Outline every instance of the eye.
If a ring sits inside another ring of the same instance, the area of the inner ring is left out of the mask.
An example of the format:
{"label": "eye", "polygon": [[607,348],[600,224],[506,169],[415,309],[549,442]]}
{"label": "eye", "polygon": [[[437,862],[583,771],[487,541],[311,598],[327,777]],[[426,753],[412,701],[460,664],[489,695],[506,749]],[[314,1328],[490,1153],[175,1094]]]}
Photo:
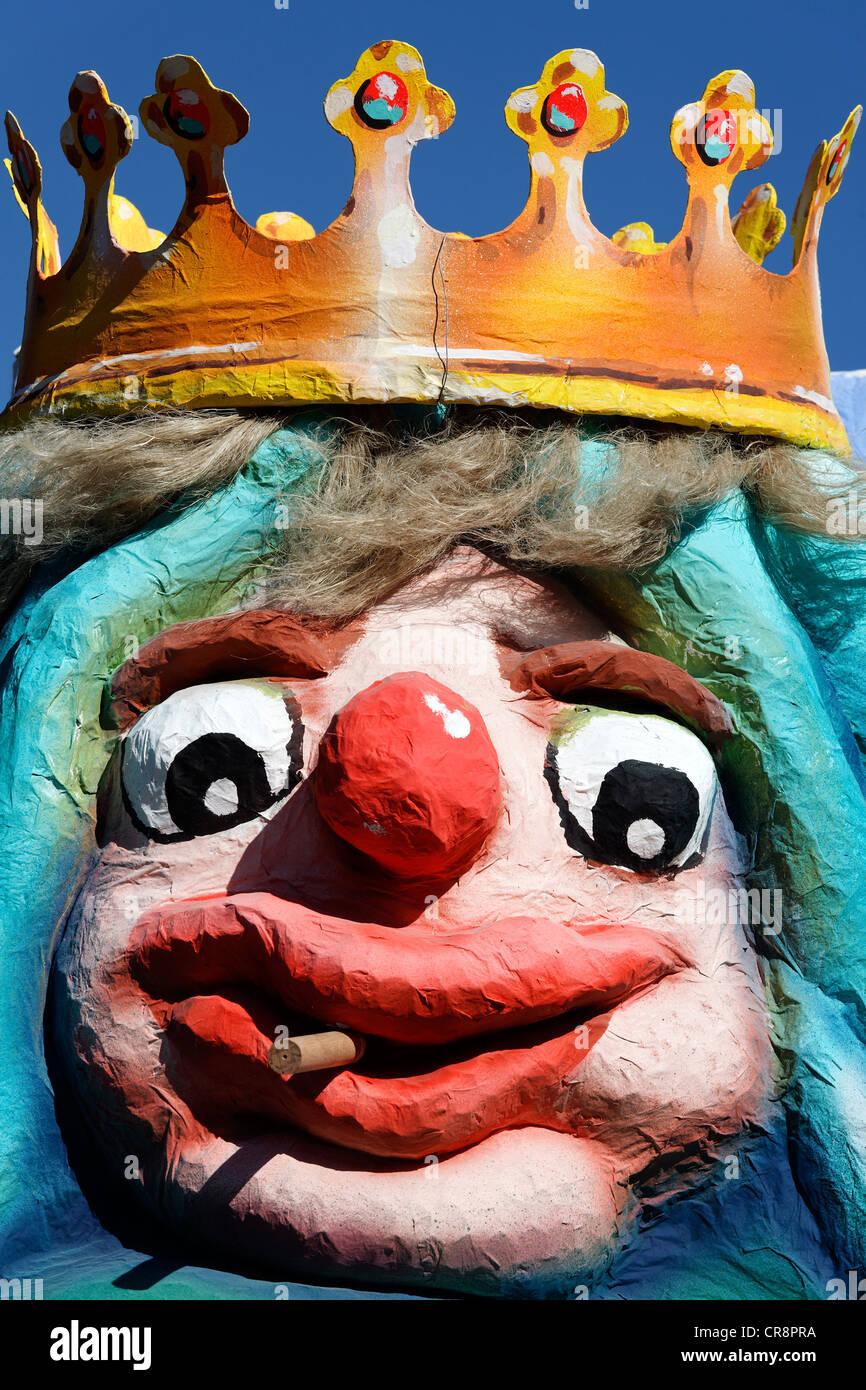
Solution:
{"label": "eye", "polygon": [[656,716],[582,709],[569,711],[557,721],[548,749],[545,771],[569,845],[585,857],[643,873],[678,869],[702,852],[718,785],[714,764],[708,751],[696,736],[672,721]]}
{"label": "eye", "polygon": [[154,840],[169,841],[216,833],[255,818],[293,789],[300,777],[303,729],[294,701],[281,690],[264,682],[232,682],[197,686],[179,691],[143,714],[123,740],[121,779],[125,803],[136,825]]}

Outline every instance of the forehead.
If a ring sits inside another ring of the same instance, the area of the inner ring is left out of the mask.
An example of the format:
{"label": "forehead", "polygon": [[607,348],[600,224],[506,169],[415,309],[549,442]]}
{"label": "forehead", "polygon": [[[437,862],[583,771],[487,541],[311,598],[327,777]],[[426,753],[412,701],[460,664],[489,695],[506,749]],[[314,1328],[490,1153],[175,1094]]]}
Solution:
{"label": "forehead", "polygon": [[396,628],[461,628],[518,650],[528,650],[563,642],[605,639],[611,636],[606,624],[562,583],[550,576],[522,574],[471,551],[458,551],[429,573],[416,580],[366,615],[361,625],[363,634],[370,638]]}

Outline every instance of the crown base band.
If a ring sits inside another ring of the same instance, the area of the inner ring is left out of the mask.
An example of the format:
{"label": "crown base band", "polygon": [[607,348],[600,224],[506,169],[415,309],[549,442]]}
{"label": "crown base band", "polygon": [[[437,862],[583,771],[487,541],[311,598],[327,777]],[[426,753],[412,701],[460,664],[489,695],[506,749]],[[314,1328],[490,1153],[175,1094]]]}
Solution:
{"label": "crown base band", "polygon": [[375,404],[435,403],[555,409],[573,413],[646,419],[656,423],[776,437],[804,447],[825,448],[847,456],[850,447],[843,423],[829,402],[757,395],[732,385],[654,385],[593,373],[581,374],[563,363],[544,373],[513,369],[486,370],[449,367],[447,375],[435,356],[429,368],[417,365],[400,370],[364,369],[358,362],[335,362],[328,368],[320,359],[237,362],[221,374],[219,364],[210,359],[181,367],[164,364],[122,374],[105,362],[92,369],[80,368],[35,383],[12,399],[2,419],[17,424],[36,415],[87,416],[114,415],[135,409],[160,407],[254,409]]}

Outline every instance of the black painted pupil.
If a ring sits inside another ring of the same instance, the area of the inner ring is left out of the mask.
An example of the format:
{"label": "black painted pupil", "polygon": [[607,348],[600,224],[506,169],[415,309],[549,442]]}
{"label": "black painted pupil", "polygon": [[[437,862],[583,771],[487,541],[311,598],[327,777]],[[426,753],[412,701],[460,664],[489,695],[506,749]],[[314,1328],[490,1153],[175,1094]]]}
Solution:
{"label": "black painted pupil", "polygon": [[[177,754],[167,772],[165,790],[167,806],[172,819],[181,831],[191,835],[209,834],[241,823],[263,812],[277,799],[271,788],[262,755],[232,733],[208,733],[197,738]],[[227,815],[217,815],[204,803],[208,792],[215,781],[230,781],[237,790],[237,810]]]}
{"label": "black painted pupil", "polygon": [[[647,869],[667,865],[686,848],[696,828],[700,809],[698,792],[688,776],[682,770],[631,759],[619,763],[604,776],[593,811],[593,840],[603,856],[630,867]],[[646,858],[634,853],[628,845],[628,831],[634,823],[642,820],[653,821],[664,834],[664,843],[656,855]]]}
{"label": "black painted pupil", "polygon": [[[689,776],[681,770],[635,759],[624,760],[608,771],[602,781],[592,812],[592,837],[587,834],[573,815],[562,792],[556,771],[555,750],[549,748],[545,772],[557,806],[567,841],[572,848],[587,857],[645,872],[666,867],[683,852],[694,834],[700,813],[700,797]],[[655,855],[645,857],[635,853],[628,844],[628,831],[637,821],[649,821],[658,826],[664,837],[663,843]]]}

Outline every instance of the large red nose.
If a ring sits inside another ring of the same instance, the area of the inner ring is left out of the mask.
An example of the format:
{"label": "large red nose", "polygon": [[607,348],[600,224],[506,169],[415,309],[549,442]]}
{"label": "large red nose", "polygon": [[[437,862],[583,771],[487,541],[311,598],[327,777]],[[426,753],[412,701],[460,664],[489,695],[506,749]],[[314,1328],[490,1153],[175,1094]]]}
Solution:
{"label": "large red nose", "polygon": [[424,674],[409,672],[378,681],[352,699],[334,719],[323,740],[314,782],[318,806],[324,819],[338,835],[390,871],[406,877],[434,877],[459,874],[473,861],[496,821],[499,803],[499,770],[497,756],[479,710],[445,686]]}

